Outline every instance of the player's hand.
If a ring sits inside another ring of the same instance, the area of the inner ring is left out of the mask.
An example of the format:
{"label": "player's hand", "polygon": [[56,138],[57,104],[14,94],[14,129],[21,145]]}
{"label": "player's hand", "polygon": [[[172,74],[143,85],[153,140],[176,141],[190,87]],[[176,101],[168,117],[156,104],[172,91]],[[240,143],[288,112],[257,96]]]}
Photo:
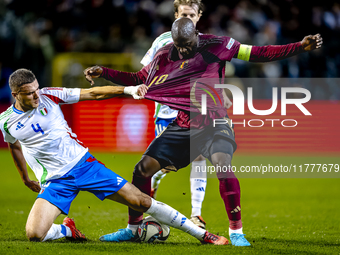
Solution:
{"label": "player's hand", "polygon": [[146,85],[142,84],[143,85],[133,86],[128,86],[124,88],[124,94],[131,95],[132,95],[134,99],[143,99],[145,94],[146,94],[148,87],[147,89]]}
{"label": "player's hand", "polygon": [[39,183],[36,181],[28,180],[23,183],[27,186],[27,187],[33,191],[38,193],[39,191],[40,193],[40,188],[41,190]]}
{"label": "player's hand", "polygon": [[139,95],[140,99],[143,99],[146,93],[147,93],[148,87],[146,85],[142,84],[143,85],[139,85],[137,91],[138,97]]}
{"label": "player's hand", "polygon": [[232,106],[232,103],[228,97],[224,97],[224,106],[227,110],[228,109]]}
{"label": "player's hand", "polygon": [[94,67],[90,67],[84,70],[84,73],[86,80],[90,82],[91,84],[91,86],[95,84],[94,83],[93,78],[99,78],[101,75],[103,71],[103,69],[99,66],[92,66]]}
{"label": "player's hand", "polygon": [[317,35],[311,35],[305,36],[301,42],[302,46],[305,51],[309,51],[314,50],[320,48],[323,42],[323,40],[320,34],[315,34]]}

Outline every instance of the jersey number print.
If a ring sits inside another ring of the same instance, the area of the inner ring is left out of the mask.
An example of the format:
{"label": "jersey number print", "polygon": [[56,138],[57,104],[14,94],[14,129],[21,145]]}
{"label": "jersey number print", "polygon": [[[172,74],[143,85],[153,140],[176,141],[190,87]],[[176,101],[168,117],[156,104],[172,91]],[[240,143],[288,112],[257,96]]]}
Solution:
{"label": "jersey number print", "polygon": [[36,129],[33,123],[31,126],[35,132],[41,132],[43,136],[44,134],[44,132],[40,126],[38,122],[36,125],[37,127]]}

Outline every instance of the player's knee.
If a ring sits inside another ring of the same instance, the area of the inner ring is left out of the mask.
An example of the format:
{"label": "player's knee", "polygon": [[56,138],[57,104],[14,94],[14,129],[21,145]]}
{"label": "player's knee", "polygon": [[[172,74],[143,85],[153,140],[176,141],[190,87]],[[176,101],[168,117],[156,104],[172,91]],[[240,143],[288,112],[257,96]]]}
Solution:
{"label": "player's knee", "polygon": [[148,168],[147,166],[143,161],[144,160],[139,161],[135,166],[134,171],[134,175],[136,175],[143,178],[151,178],[152,174],[151,175],[149,170],[148,172]]}
{"label": "player's knee", "polygon": [[132,197],[131,196],[129,203],[130,201],[129,207],[134,210],[140,212],[146,212],[151,206],[151,198],[147,195],[141,192],[138,196]]}
{"label": "player's knee", "polygon": [[144,213],[145,212],[151,207],[151,205],[152,201],[150,197],[146,195],[142,197],[140,203],[140,207]]}
{"label": "player's knee", "polygon": [[216,153],[211,156],[212,163],[215,167],[215,168],[219,166],[221,167],[223,166],[227,166],[231,165],[232,156],[230,154],[224,153]]}
{"label": "player's knee", "polygon": [[35,229],[26,229],[26,235],[29,240],[29,241],[34,242],[39,242],[43,241],[44,238],[46,234],[41,231],[39,231]]}

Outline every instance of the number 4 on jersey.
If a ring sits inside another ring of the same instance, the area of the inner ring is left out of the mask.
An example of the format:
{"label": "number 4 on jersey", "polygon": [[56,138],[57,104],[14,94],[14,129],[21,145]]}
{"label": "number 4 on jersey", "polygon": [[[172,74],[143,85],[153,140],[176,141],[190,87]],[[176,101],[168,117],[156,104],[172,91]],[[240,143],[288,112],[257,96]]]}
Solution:
{"label": "number 4 on jersey", "polygon": [[44,132],[40,126],[38,122],[36,125],[37,127],[36,129],[33,123],[31,126],[35,132],[41,132],[43,136],[44,134]]}

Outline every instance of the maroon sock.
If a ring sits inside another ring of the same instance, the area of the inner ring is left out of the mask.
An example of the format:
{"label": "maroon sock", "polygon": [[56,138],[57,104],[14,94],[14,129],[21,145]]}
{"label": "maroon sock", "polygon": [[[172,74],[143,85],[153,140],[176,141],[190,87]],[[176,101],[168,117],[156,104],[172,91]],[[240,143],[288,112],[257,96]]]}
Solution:
{"label": "maroon sock", "polygon": [[241,216],[240,195],[240,188],[238,179],[234,176],[233,178],[219,178],[220,186],[219,184],[220,194],[224,202],[226,210],[228,215],[229,221],[239,221],[241,220]]}
{"label": "maroon sock", "polygon": [[[150,195],[151,191],[151,177],[146,178],[139,175],[136,175],[134,172],[133,177],[132,184],[133,184],[138,188],[144,193],[148,195]],[[129,209],[129,219],[128,223],[132,225],[138,225],[142,222],[143,218],[143,213],[136,211],[130,208]]]}
{"label": "maroon sock", "polygon": [[240,220],[235,220],[237,221],[231,220],[229,220],[229,228],[233,230],[236,230],[242,228],[242,221]]}

